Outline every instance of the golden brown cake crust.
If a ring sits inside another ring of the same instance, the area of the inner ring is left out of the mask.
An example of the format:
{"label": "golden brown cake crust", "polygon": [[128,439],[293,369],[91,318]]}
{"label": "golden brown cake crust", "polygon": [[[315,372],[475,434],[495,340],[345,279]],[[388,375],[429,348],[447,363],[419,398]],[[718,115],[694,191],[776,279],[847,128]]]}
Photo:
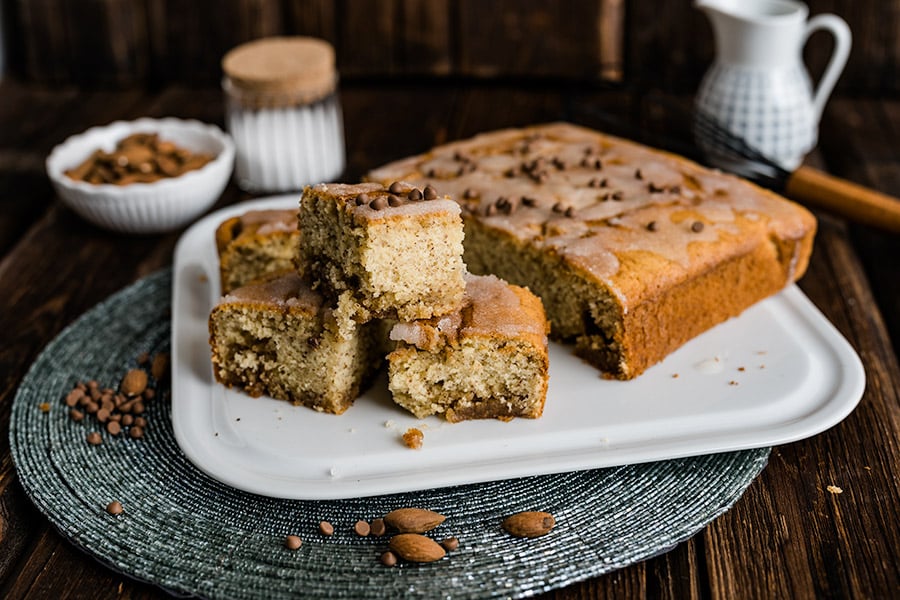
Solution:
{"label": "golden brown cake crust", "polygon": [[[429,181],[461,203],[466,224],[466,261],[473,272],[491,272],[542,295],[556,334],[558,326],[577,341],[581,354],[619,378],[632,378],[692,337],[779,290],[805,273],[816,227],[815,218],[804,208],[736,177],[702,167],[683,158],[569,124],[556,123],[519,129],[496,131],[436,148],[431,152],[392,163],[369,173],[368,180],[379,181],[401,179],[420,186]],[[551,285],[545,281],[557,267],[566,271],[577,286],[592,289],[605,306],[603,319],[616,321],[603,331],[591,331],[590,319],[574,333],[572,317],[561,318],[559,305],[543,295]],[[542,264],[540,269],[520,268],[509,255]]]}

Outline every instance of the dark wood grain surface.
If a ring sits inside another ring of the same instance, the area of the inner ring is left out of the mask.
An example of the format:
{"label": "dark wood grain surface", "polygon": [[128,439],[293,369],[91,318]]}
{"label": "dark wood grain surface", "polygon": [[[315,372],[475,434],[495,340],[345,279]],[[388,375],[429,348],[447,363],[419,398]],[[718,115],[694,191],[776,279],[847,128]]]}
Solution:
{"label": "dark wood grain surface", "polygon": [[[858,408],[838,426],[812,438],[773,449],[769,465],[734,508],[691,539],[664,555],[546,595],[552,598],[888,598],[900,596],[900,378],[896,350],[900,337],[900,238],[820,214],[820,227],[810,268],[800,286],[862,356],[868,378],[865,394]],[[170,263],[179,232],[152,237],[108,233],[83,222],[58,202],[43,171],[43,160],[55,143],[92,125],[142,116],[181,116],[222,124],[222,99],[217,89],[166,88],[157,92],[81,92],[74,89],[41,89],[7,81],[0,85],[0,449],[0,598],[149,598],[163,595],[155,587],[126,578],[100,565],[61,538],[24,496],[11,461],[7,434],[11,405],[18,385],[42,347],[82,313],[120,288]],[[420,85],[347,84],[342,91],[348,146],[348,181],[389,160],[424,150],[434,144],[502,126],[519,125],[560,118],[573,101],[661,133],[683,134],[687,125],[635,92],[457,82]],[[900,101],[835,99],[825,114],[819,149],[810,159],[818,168],[900,196]],[[330,23],[326,3],[296,4],[294,19]],[[221,197],[219,207],[250,197],[231,185]],[[427,28],[429,14],[415,14]],[[842,488],[840,495],[828,491],[828,485]]]}

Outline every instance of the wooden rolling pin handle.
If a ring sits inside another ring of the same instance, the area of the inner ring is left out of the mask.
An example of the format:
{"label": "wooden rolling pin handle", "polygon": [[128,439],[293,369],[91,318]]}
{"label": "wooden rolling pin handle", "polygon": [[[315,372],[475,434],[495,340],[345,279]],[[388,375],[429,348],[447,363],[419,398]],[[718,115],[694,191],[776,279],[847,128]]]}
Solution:
{"label": "wooden rolling pin handle", "polygon": [[800,166],[789,178],[784,193],[788,197],[812,207],[823,209],[850,220],[886,230],[895,233],[900,233],[900,200],[890,196],[848,181],[832,176],[810,167]]}

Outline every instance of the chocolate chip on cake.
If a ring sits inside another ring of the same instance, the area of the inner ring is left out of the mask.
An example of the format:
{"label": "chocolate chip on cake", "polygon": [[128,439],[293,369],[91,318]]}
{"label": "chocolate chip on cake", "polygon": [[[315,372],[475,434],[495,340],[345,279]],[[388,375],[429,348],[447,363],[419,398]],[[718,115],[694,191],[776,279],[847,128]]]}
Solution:
{"label": "chocolate chip on cake", "polygon": [[369,203],[369,207],[374,210],[382,210],[388,206],[388,200],[383,196],[378,196]]}
{"label": "chocolate chip on cake", "polygon": [[356,196],[355,201],[355,206],[360,206],[368,204],[370,201],[370,197],[365,193],[361,193]]}
{"label": "chocolate chip on cake", "polygon": [[393,194],[401,194],[407,191],[407,186],[398,181],[394,181],[389,187],[388,190]]}
{"label": "chocolate chip on cake", "polygon": [[697,233],[701,232],[704,228],[704,224],[700,221],[694,221],[691,226],[691,231]]}
{"label": "chocolate chip on cake", "polygon": [[570,218],[574,217],[575,213],[575,208],[570,206],[565,209],[564,214],[566,217]]}
{"label": "chocolate chip on cake", "polygon": [[536,206],[537,202],[538,201],[534,198],[530,197],[524,197],[524,195],[521,199],[522,204],[527,207],[532,207]]}
{"label": "chocolate chip on cake", "polygon": [[434,200],[438,198],[437,190],[431,185],[427,185],[424,189],[423,196],[425,200]]}
{"label": "chocolate chip on cake", "polygon": [[394,194],[390,194],[387,199],[388,205],[391,207],[395,207],[402,206],[403,202],[400,197]]}
{"label": "chocolate chip on cake", "polygon": [[647,230],[653,232],[653,231],[657,231],[658,227],[656,221],[649,221],[651,222],[647,223],[646,228]]}
{"label": "chocolate chip on cake", "polygon": [[617,191],[612,194],[612,199],[615,201],[620,201],[624,198],[624,193],[621,191]]}
{"label": "chocolate chip on cake", "polygon": [[422,200],[423,196],[422,192],[415,188],[411,190],[407,193],[407,198],[412,201],[417,201]]}
{"label": "chocolate chip on cake", "polygon": [[464,191],[463,195],[463,199],[473,199],[478,197],[478,192],[472,188],[468,188]]}
{"label": "chocolate chip on cake", "polygon": [[639,168],[635,170],[634,174],[634,178],[638,180],[643,180],[643,176],[642,172],[640,168]]}

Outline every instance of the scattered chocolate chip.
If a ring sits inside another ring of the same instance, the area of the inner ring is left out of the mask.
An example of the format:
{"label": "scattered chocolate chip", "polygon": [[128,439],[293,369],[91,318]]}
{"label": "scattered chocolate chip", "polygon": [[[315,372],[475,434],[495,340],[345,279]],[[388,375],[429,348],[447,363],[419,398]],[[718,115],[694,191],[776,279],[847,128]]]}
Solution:
{"label": "scattered chocolate chip", "polygon": [[142,366],[145,365],[149,364],[150,360],[150,355],[146,352],[142,352],[137,358],[137,363]]}
{"label": "scattered chocolate chip", "polygon": [[111,515],[118,515],[123,512],[123,508],[122,504],[118,501],[113,501],[108,504],[105,511]]}
{"label": "scattered chocolate chip", "polygon": [[98,432],[90,432],[86,438],[87,442],[92,445],[100,445],[102,442],[102,435]]}
{"label": "scattered chocolate chip", "polygon": [[142,397],[146,400],[151,400],[156,397],[155,396],[155,392],[152,388],[148,388],[143,392]]}
{"label": "scattered chocolate chip", "polygon": [[411,190],[407,193],[407,198],[412,201],[417,201],[422,200],[423,196],[422,192],[415,188]]}
{"label": "scattered chocolate chip", "polygon": [[358,536],[365,537],[369,535],[371,530],[369,523],[363,520],[360,520],[355,523],[354,527],[354,531]]}
{"label": "scattered chocolate chip", "polygon": [[286,549],[294,551],[299,549],[302,545],[302,541],[300,537],[295,535],[288,535],[284,541],[284,545]]}
{"label": "scattered chocolate chip", "polygon": [[615,201],[620,201],[624,198],[624,193],[621,191],[617,191],[612,194],[612,199]]}
{"label": "scattered chocolate chip", "polygon": [[73,407],[77,405],[81,399],[85,397],[84,391],[78,388],[75,388],[66,395],[65,402],[66,406]]}
{"label": "scattered chocolate chip", "polygon": [[134,422],[134,417],[130,414],[123,415],[117,415],[121,424],[127,426],[131,426]]}
{"label": "scattered chocolate chip", "polygon": [[129,429],[129,434],[132,439],[140,439],[144,437],[144,432],[143,427],[136,425],[132,425]]}
{"label": "scattered chocolate chip", "polygon": [[388,206],[392,207],[396,207],[401,206],[403,202],[400,197],[394,194],[390,194],[387,198],[387,202]]}
{"label": "scattered chocolate chip", "polygon": [[384,535],[386,531],[386,526],[383,518],[377,518],[372,521],[370,526],[370,530],[372,535],[376,536],[380,536]]}
{"label": "scattered chocolate chip", "polygon": [[84,413],[76,409],[72,408],[69,412],[69,415],[72,420],[78,422],[82,421],[84,418]]}
{"label": "scattered chocolate chip", "polygon": [[389,188],[388,188],[391,193],[396,194],[401,194],[407,191],[407,187],[399,181],[396,181],[391,184]]}
{"label": "scattered chocolate chip", "polygon": [[393,567],[397,564],[398,560],[395,554],[391,551],[387,551],[380,555],[380,560],[382,564],[389,567]]}
{"label": "scattered chocolate chip", "polygon": [[147,422],[145,418],[143,417],[135,417],[133,423],[134,425],[139,427],[144,428],[147,426]]}
{"label": "scattered chocolate chip", "polygon": [[45,402],[39,405],[39,410],[44,413],[49,413],[51,409],[51,407],[49,403]]}
{"label": "scattered chocolate chip", "polygon": [[99,408],[100,408],[97,402],[89,401],[85,407],[86,412],[90,414],[94,414],[98,412]]}
{"label": "scattered chocolate chip", "polygon": [[438,198],[437,190],[431,185],[427,185],[424,189],[423,196],[425,200],[434,200]]}
{"label": "scattered chocolate chip", "polygon": [[122,430],[120,423],[115,421],[109,421],[106,426],[107,432],[111,435],[116,436],[120,434]]}
{"label": "scattered chocolate chip", "polygon": [[160,381],[166,375],[168,368],[169,357],[167,353],[158,353],[153,358],[151,368],[151,375],[156,381]]}
{"label": "scattered chocolate chip", "polygon": [[355,206],[361,206],[370,203],[370,197],[366,193],[361,193],[355,197]]}
{"label": "scattered chocolate chip", "polygon": [[656,221],[649,221],[651,222],[647,223],[646,228],[647,230],[653,232],[653,231],[657,231],[658,227]]}
{"label": "scattered chocolate chip", "polygon": [[382,210],[388,206],[388,200],[383,196],[378,196],[369,203],[369,207],[374,210]]}
{"label": "scattered chocolate chip", "polygon": [[97,411],[96,416],[97,420],[102,423],[106,423],[109,419],[111,414],[111,411],[105,408],[101,408],[101,409]]}
{"label": "scattered chocolate chip", "polygon": [[330,522],[326,521],[321,521],[318,526],[320,533],[326,536],[330,536],[334,534],[334,527]]}
{"label": "scattered chocolate chip", "polygon": [[698,221],[694,221],[691,226],[691,231],[697,233],[701,232],[704,228],[704,224],[702,222]]}
{"label": "scattered chocolate chip", "polygon": [[453,551],[459,548],[459,540],[455,537],[450,537],[440,542],[440,545],[447,551]]}

